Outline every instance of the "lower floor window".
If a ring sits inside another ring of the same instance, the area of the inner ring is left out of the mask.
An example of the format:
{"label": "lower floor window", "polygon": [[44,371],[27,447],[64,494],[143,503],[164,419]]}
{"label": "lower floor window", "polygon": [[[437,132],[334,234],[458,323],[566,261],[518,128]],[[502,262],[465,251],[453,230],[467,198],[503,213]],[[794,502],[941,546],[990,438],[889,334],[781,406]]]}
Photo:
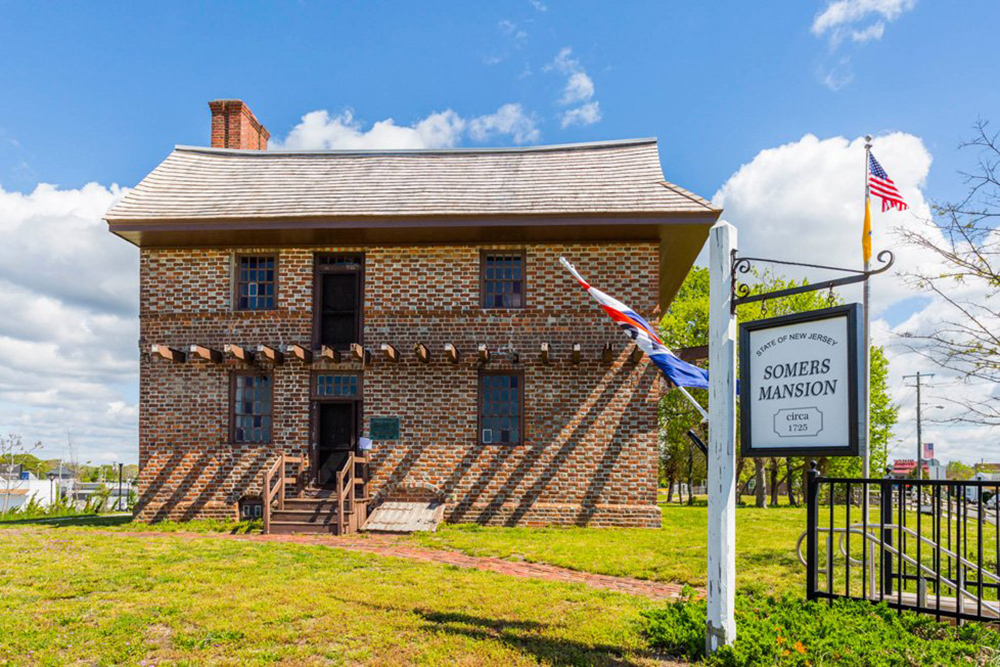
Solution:
{"label": "lower floor window", "polygon": [[259,497],[247,497],[240,500],[239,506],[240,510],[240,518],[243,520],[249,520],[261,518],[263,513],[263,505]]}
{"label": "lower floor window", "polygon": [[272,439],[272,379],[269,375],[253,373],[237,373],[233,375],[232,408],[232,440],[236,443],[270,443]]}
{"label": "lower floor window", "polygon": [[514,372],[494,372],[482,373],[479,380],[479,443],[484,444],[521,444],[523,435],[523,374]]}

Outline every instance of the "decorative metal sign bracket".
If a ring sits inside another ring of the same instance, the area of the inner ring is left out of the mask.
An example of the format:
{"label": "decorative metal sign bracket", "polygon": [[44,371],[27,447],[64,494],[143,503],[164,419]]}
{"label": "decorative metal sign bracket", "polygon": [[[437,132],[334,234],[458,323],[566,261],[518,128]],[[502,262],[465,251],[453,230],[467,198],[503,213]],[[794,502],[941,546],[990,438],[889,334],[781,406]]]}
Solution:
{"label": "decorative metal sign bracket", "polygon": [[[894,264],[894,254],[888,250],[880,251],[876,260],[884,266],[868,271],[797,262],[751,257],[738,257],[734,249],[731,255],[732,294],[731,305],[733,314],[739,305],[814,291],[828,289],[832,291],[835,287],[866,281],[870,277],[887,271]],[[749,273],[754,262],[759,262],[845,272],[854,275],[758,294],[752,294],[750,286],[738,280],[738,275]]]}

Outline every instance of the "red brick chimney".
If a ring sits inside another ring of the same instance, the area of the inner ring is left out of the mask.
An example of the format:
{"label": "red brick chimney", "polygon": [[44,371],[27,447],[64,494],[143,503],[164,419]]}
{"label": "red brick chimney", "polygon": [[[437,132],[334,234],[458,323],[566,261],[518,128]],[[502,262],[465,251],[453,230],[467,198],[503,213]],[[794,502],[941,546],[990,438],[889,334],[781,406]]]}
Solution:
{"label": "red brick chimney", "polygon": [[224,148],[266,150],[270,134],[267,129],[259,122],[246,104],[240,100],[217,100],[209,102],[212,117],[211,128],[211,147]]}

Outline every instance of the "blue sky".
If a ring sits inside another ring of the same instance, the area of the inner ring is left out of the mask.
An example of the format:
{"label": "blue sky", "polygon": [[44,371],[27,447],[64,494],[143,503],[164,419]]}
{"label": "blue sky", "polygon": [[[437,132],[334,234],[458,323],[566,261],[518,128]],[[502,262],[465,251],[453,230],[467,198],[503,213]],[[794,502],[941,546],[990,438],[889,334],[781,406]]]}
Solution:
{"label": "blue sky", "polygon": [[[26,387],[32,372],[19,351],[6,361],[0,344],[0,431],[17,430],[54,442],[69,428],[89,458],[134,460],[134,365],[120,365],[117,357],[134,357],[134,249],[103,232],[100,213],[122,188],[133,186],[177,144],[207,144],[210,98],[244,98],[278,143],[307,147],[357,145],[505,145],[658,136],[666,177],[722,204],[748,247],[763,247],[816,230],[819,241],[830,237],[848,260],[856,254],[863,165],[858,137],[872,133],[882,162],[910,199],[914,215],[928,212],[927,201],[959,197],[964,189],[956,170],[971,167],[972,156],[955,150],[979,116],[1000,121],[1000,68],[992,46],[1000,5],[982,0],[954,4],[919,0],[865,0],[703,3],[514,1],[509,2],[259,3],[0,3],[0,231],[27,225],[53,233],[65,247],[56,259],[10,243],[0,277],[34,302],[20,325],[0,324],[0,339],[11,351],[36,343],[71,358],[73,340],[91,339],[95,350],[120,345],[89,377],[85,364],[64,375],[36,372],[48,384]],[[932,307],[897,280],[878,304],[883,338]],[[51,276],[87,274],[86,252],[102,257],[105,271],[72,293],[28,270],[41,267]],[[973,445],[938,446],[946,453],[977,459],[994,436],[976,431]],[[87,335],[53,333],[54,312],[73,312]],[[823,248],[787,246],[780,256],[823,262]],[[904,422],[911,417],[906,390],[895,377]],[[875,221],[884,230],[905,220],[890,214]],[[895,376],[914,370],[913,361],[901,356]],[[23,308],[10,299],[1,308]]]}

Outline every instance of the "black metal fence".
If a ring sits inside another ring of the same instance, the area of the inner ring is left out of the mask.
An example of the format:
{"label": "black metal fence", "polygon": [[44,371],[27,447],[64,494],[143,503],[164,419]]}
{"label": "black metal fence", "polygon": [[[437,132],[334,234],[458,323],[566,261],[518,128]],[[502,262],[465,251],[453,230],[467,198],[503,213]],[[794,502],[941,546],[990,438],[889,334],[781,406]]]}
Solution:
{"label": "black metal fence", "polygon": [[806,543],[807,597],[813,599],[853,598],[886,603],[897,610],[910,609],[942,618],[997,621],[1000,617],[1000,481],[948,481],[905,479],[856,479],[821,477],[814,467],[807,475],[807,528],[798,545],[800,559],[803,537]]}

